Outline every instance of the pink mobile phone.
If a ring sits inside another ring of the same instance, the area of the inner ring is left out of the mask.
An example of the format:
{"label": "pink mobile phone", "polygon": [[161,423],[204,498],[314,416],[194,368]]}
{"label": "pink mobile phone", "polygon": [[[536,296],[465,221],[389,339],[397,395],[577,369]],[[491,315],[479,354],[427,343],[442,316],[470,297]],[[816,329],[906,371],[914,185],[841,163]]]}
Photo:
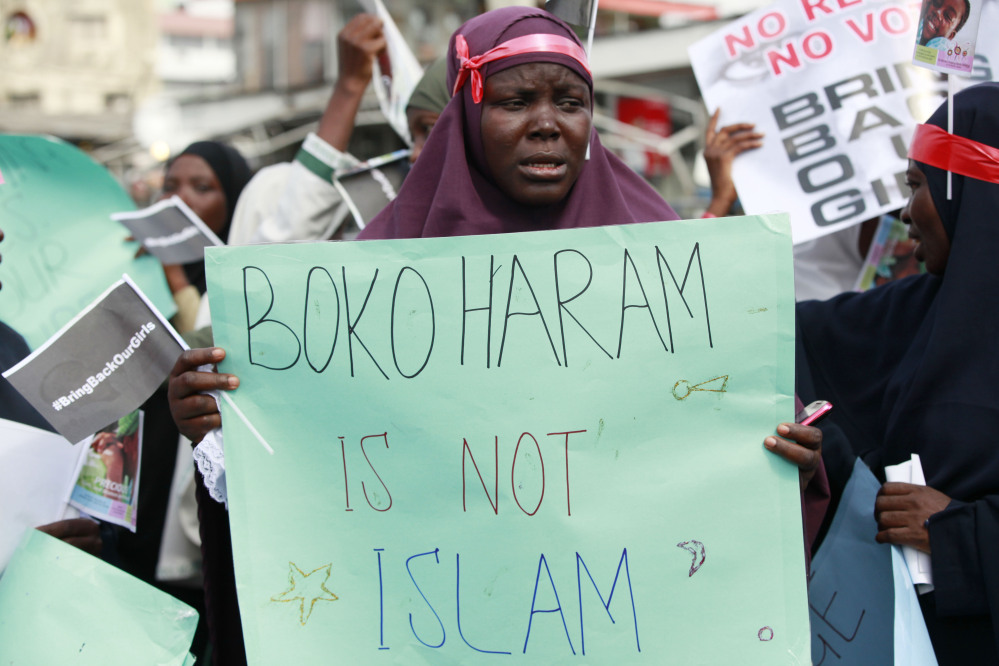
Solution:
{"label": "pink mobile phone", "polygon": [[823,400],[817,400],[805,406],[796,414],[795,422],[804,425],[812,425],[830,412],[833,406],[830,402]]}

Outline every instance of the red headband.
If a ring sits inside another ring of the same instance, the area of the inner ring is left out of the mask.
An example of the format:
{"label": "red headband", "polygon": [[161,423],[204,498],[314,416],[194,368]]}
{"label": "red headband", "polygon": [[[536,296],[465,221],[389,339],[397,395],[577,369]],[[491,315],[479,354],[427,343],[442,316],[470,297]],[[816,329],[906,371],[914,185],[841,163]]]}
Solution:
{"label": "red headband", "polygon": [[473,101],[477,104],[481,102],[483,95],[483,79],[479,68],[490,62],[525,53],[540,52],[559,53],[575,59],[590,74],[585,52],[582,47],[569,38],[550,34],[537,34],[527,35],[512,39],[480,55],[470,58],[467,42],[462,35],[458,34],[455,40],[456,53],[460,66],[452,94],[456,94],[470,77],[471,79]]}
{"label": "red headband", "polygon": [[967,138],[951,134],[936,125],[918,124],[908,154],[910,159],[971,178],[999,184],[999,149]]}

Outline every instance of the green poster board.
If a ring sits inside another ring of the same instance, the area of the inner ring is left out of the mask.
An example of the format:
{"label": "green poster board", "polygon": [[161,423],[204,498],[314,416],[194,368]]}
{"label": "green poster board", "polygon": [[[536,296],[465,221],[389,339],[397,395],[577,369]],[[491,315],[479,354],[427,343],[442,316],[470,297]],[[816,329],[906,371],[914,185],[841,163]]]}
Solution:
{"label": "green poster board", "polygon": [[240,608],[250,663],[578,663],[800,664],[810,656],[797,469],[763,449],[762,440],[793,413],[793,308],[791,246],[786,214],[461,238],[214,248],[206,256],[215,340],[229,352],[221,368],[243,381],[231,397],[270,449],[223,403],[228,493]]}
{"label": "green poster board", "polygon": [[138,244],[125,242],[128,232],[122,225],[108,218],[111,213],[135,209],[134,203],[109,173],[74,146],[50,137],[0,134],[0,227],[6,236],[0,247],[3,259],[0,269],[0,319],[20,333],[34,350],[127,272],[160,311],[169,318],[176,310],[159,262],[149,255],[134,259]]}
{"label": "green poster board", "polygon": [[3,664],[106,666],[113,664],[151,664],[183,666],[194,663],[189,651],[198,621],[198,613],[188,605],[91,555],[37,530],[28,529],[0,579],[0,658]]}

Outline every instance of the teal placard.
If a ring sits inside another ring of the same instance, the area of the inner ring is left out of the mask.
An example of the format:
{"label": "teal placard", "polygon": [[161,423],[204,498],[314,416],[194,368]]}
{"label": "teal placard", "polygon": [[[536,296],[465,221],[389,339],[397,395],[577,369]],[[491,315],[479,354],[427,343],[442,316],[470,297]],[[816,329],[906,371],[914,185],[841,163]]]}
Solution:
{"label": "teal placard", "polygon": [[239,601],[250,663],[577,663],[801,664],[810,658],[799,492],[796,468],[763,449],[762,440],[793,413],[793,304],[791,246],[786,214],[461,238],[211,248],[206,257],[215,341],[229,351],[221,369],[241,376],[231,398],[261,439],[223,402],[228,493]]}
{"label": "teal placard", "polygon": [[4,664],[64,664],[102,666],[113,664],[153,664],[182,666],[191,663],[189,651],[199,616],[194,609],[169,595],[90,555],[46,534],[33,529],[27,531],[0,580],[0,660]]}
{"label": "teal placard", "polygon": [[173,316],[176,309],[159,262],[152,255],[134,258],[138,245],[124,240],[129,234],[123,226],[109,218],[111,213],[136,209],[134,203],[109,173],[77,148],[51,137],[0,134],[0,172],[4,178],[0,188],[0,227],[6,236],[0,247],[3,259],[0,269],[0,319],[23,335],[34,350],[127,272],[165,317]]}

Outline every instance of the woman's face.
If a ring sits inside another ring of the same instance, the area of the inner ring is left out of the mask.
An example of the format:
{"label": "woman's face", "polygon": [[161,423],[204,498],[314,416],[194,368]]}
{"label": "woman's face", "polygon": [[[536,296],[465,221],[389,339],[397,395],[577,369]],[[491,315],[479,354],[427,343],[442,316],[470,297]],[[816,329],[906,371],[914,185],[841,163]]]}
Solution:
{"label": "woman's face", "polygon": [[507,196],[524,205],[545,206],[559,202],[567,196],[578,176],[585,160],[592,122],[589,86],[580,76],[565,66],[552,63],[531,63],[509,68],[485,79],[482,104],[481,131],[486,163],[493,181]]}
{"label": "woman's face", "polygon": [[945,270],[950,250],[950,241],[939,215],[927,184],[925,175],[911,159],[906,174],[907,184],[910,189],[910,196],[908,202],[901,212],[901,220],[909,225],[909,236],[917,242],[914,252],[916,258],[925,263],[927,271],[935,275],[942,275]]}
{"label": "woman's face", "polygon": [[205,160],[195,155],[183,154],[175,159],[169,168],[165,177],[161,200],[176,195],[186,203],[212,231],[219,235],[223,230],[227,219],[227,204],[224,192],[214,172]]}
{"label": "woman's face", "polygon": [[409,106],[406,110],[408,128],[413,142],[412,149],[410,155],[410,163],[415,163],[426,142],[431,130],[438,119],[440,113],[433,111]]}

